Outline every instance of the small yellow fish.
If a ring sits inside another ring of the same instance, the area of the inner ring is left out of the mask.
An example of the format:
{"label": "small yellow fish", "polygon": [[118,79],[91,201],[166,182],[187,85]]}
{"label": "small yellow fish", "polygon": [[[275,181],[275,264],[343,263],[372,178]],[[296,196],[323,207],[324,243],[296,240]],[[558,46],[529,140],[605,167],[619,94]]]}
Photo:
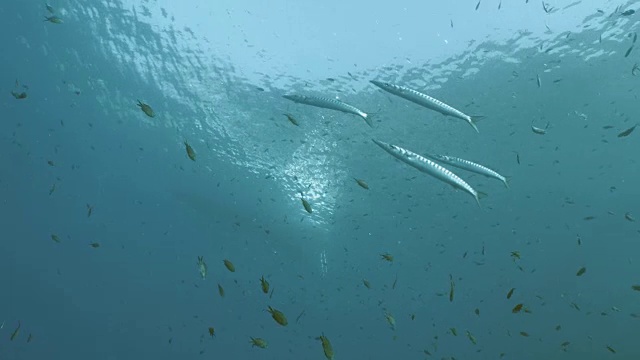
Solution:
{"label": "small yellow fish", "polygon": [[451,333],[453,336],[457,336],[457,332],[456,328],[453,327],[449,329]]}
{"label": "small yellow fish", "polygon": [[288,322],[284,314],[278,310],[274,309],[270,306],[268,306],[268,311],[272,316],[272,317],[276,322],[282,326],[287,326]]}
{"label": "small yellow fish", "polygon": [[520,335],[524,337],[528,337],[530,336],[527,332],[523,331],[522,332],[521,330]]}
{"label": "small yellow fish", "polygon": [[268,344],[264,339],[260,338],[256,338],[250,337],[250,343],[252,344],[252,348],[254,346],[256,346],[260,348],[267,348]]}
{"label": "small yellow fish", "polygon": [[393,262],[394,261],[394,257],[391,254],[387,253],[383,253],[385,254],[380,254],[381,258],[384,260],[389,262]]}
{"label": "small yellow fish", "polygon": [[226,259],[224,260],[223,260],[225,267],[231,272],[235,272],[235,267],[232,262]]}
{"label": "small yellow fish", "polygon": [[139,99],[137,104],[146,115],[153,118],[155,115],[154,111],[153,110],[148,104],[144,103],[142,103]]}
{"label": "small yellow fish", "polygon": [[636,291],[640,291],[640,285],[632,285],[632,286],[631,288]]}
{"label": "small yellow fish", "polygon": [[207,273],[207,266],[202,256],[198,256],[198,261],[197,263],[199,271],[201,275],[202,279],[206,279]]}
{"label": "small yellow fish", "polygon": [[362,280],[365,287],[369,289],[371,289],[371,285],[370,282],[366,279],[364,279]]}
{"label": "small yellow fish", "polygon": [[471,342],[475,345],[477,344],[477,341],[476,338],[470,333],[471,332],[467,330],[466,333],[467,336]]}
{"label": "small yellow fish", "polygon": [[369,186],[364,180],[355,178],[354,179],[360,187],[364,188],[365,189],[369,189]]}
{"label": "small yellow fish", "polygon": [[286,114],[284,114],[291,123],[296,126],[299,126],[299,124],[297,120],[290,114],[284,113]]}
{"label": "small yellow fish", "polygon": [[208,334],[209,332],[210,337],[214,337],[215,335],[215,329],[213,327],[209,327],[208,330]]}
{"label": "small yellow fish", "polygon": [[[312,209],[311,206],[307,200],[302,197],[301,197],[301,201],[305,210],[309,213],[311,214],[312,213]],[[301,195],[302,196],[302,192]]]}
{"label": "small yellow fish", "polygon": [[196,161],[196,154],[192,147],[190,146],[186,140],[185,139],[184,143],[188,157],[193,161]]}
{"label": "small yellow fish", "polygon": [[512,310],[512,313],[518,313],[522,310],[523,306],[523,305],[524,304],[520,303],[516,305],[515,305]]}
{"label": "small yellow fish", "polygon": [[13,95],[15,99],[23,99],[27,98],[27,93],[25,92],[19,92],[11,91],[12,97]]}
{"label": "small yellow fish", "polygon": [[334,352],[332,348],[332,346],[328,338],[323,334],[316,338],[316,339],[321,341],[325,357],[329,360],[332,360],[334,356]]}
{"label": "small yellow fish", "polygon": [[269,291],[270,284],[269,283],[264,277],[263,275],[260,280],[261,284],[261,288],[263,292],[263,293],[267,294]]}
{"label": "small yellow fish", "polygon": [[224,289],[220,284],[218,284],[218,288],[219,294],[221,297],[224,297],[225,294]]}
{"label": "small yellow fish", "polygon": [[395,319],[389,312],[385,312],[385,315],[384,315],[392,330],[395,330],[396,321]]}
{"label": "small yellow fish", "polygon": [[50,22],[56,24],[62,24],[63,22],[64,21],[60,18],[56,16],[48,16],[50,17],[45,16],[45,18],[44,22]]}
{"label": "small yellow fish", "polygon": [[59,243],[61,242],[59,238],[56,234],[51,234],[51,238],[54,242]]}

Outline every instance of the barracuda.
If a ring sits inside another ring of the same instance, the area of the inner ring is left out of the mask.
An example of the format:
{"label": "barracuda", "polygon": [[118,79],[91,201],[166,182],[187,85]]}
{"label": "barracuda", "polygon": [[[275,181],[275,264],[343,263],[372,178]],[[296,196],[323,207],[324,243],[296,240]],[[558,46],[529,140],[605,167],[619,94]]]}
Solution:
{"label": "barracuda", "polygon": [[371,127],[373,127],[369,115],[361,110],[351,105],[335,99],[322,97],[299,95],[283,95],[283,97],[296,103],[304,104],[327,109],[335,110],[359,116],[364,119],[367,124]]}
{"label": "barracuda", "polygon": [[475,122],[483,116],[471,116],[464,113],[441,101],[410,88],[398,85],[372,80],[371,83],[390,93],[410,101],[427,108],[438,112],[446,116],[451,116],[465,121],[473,127],[475,131],[479,133],[478,129]]}
{"label": "barracuda", "polygon": [[422,156],[400,147],[372,139],[372,141],[393,156],[409,165],[442,181],[458,189],[460,189],[471,195],[476,201],[479,207],[480,205],[479,199],[487,195],[477,191],[455,174],[438,164]]}
{"label": "barracuda", "polygon": [[471,161],[450,156],[433,154],[425,154],[425,156],[440,162],[465,170],[479,174],[502,181],[507,188],[509,188],[508,178],[491,169],[484,166],[480,164],[475,163]]}

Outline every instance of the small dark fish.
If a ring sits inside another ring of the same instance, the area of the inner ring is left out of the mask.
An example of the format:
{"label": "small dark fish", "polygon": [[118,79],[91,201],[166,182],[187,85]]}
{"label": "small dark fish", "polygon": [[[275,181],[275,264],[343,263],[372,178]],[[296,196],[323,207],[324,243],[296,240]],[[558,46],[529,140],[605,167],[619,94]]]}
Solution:
{"label": "small dark fish", "polygon": [[631,9],[625,11],[620,14],[622,16],[629,16],[634,14],[635,12],[635,10]]}
{"label": "small dark fish", "polygon": [[291,123],[296,126],[299,126],[299,124],[297,120],[290,114],[284,113],[286,114],[284,114]]}
{"label": "small dark fish", "polygon": [[610,129],[614,127],[615,126],[610,125],[606,125],[602,127],[604,128],[602,129]]}
{"label": "small dark fish", "polygon": [[500,1],[498,6],[498,10],[500,10],[502,5],[502,1]]}
{"label": "small dark fish", "polygon": [[475,10],[478,10],[481,3],[481,0],[479,0],[475,8]]}
{"label": "small dark fish", "polygon": [[523,306],[523,305],[524,304],[520,303],[516,305],[515,305],[512,310],[512,313],[518,313],[522,310]]}
{"label": "small dark fish", "polygon": [[507,299],[510,299],[512,296],[515,290],[515,288],[511,288],[507,294]]}
{"label": "small dark fish", "polygon": [[48,16],[50,17],[45,16],[45,18],[44,22],[49,22],[55,24],[62,24],[63,22],[64,21],[60,18],[56,16]]}
{"label": "small dark fish", "polygon": [[542,2],[543,10],[548,14],[549,14],[552,8],[548,8],[547,6],[548,5],[544,3],[544,1]]}
{"label": "small dark fish", "polygon": [[95,242],[94,243],[90,243],[90,246],[94,248],[99,248],[100,246],[100,244]]}
{"label": "small dark fish", "polygon": [[608,344],[606,347],[611,353],[615,354],[616,352],[617,351],[610,346]]}
{"label": "small dark fish", "polygon": [[584,267],[582,267],[577,271],[576,276],[581,276],[586,273],[586,268]]}
{"label": "small dark fish", "polygon": [[634,46],[632,45],[626,52],[624,57],[626,57],[624,58],[628,57],[633,49]]}
{"label": "small dark fish", "polygon": [[189,159],[193,160],[191,161],[196,161],[196,154],[192,147],[191,146],[185,139],[183,143],[185,145],[185,149]]}
{"label": "small dark fish", "polygon": [[17,327],[12,334],[10,338],[11,341],[13,341],[16,337],[18,334],[21,327],[21,324],[20,321]]}
{"label": "small dark fish", "polygon": [[635,220],[635,218],[630,214],[632,213],[628,212],[626,213],[625,214],[625,219],[631,222],[634,222]]}
{"label": "small dark fish", "polygon": [[365,189],[369,189],[369,187],[367,183],[364,180],[355,178],[354,179],[360,187],[364,188]]}
{"label": "small dark fish", "polygon": [[19,92],[11,91],[11,93],[14,97],[16,99],[23,99],[27,98],[27,93],[25,92],[17,93]]}
{"label": "small dark fish", "polygon": [[453,22],[454,21],[450,20],[450,25],[452,29],[454,27]]}
{"label": "small dark fish", "polygon": [[631,288],[635,291],[640,291],[640,285],[632,285],[632,287]]}
{"label": "small dark fish", "polygon": [[304,199],[302,192],[301,195],[301,201],[305,210],[310,214],[312,213],[312,209],[310,204],[309,203],[306,199]]}
{"label": "small dark fish", "polygon": [[93,208],[94,207],[89,204],[86,204],[87,210],[87,217],[90,217],[92,214]]}
{"label": "small dark fish", "polygon": [[635,43],[637,39],[637,33],[634,33],[633,40],[632,42]]}
{"label": "small dark fish", "polygon": [[513,151],[516,155],[516,159],[518,164],[520,164],[520,157],[518,152],[514,151]]}
{"label": "small dark fish", "polygon": [[617,137],[622,138],[620,137],[625,137],[629,135],[633,132],[637,125],[637,124],[632,127],[625,130],[617,135]]}

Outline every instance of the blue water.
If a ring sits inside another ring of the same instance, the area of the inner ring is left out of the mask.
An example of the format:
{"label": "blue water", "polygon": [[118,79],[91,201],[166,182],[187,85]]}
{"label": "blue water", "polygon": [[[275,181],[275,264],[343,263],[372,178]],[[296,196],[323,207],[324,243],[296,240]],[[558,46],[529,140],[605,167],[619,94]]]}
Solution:
{"label": "blue water", "polygon": [[[42,2],[2,1],[0,96],[0,230],[0,359],[201,359],[324,359],[320,334],[330,339],[337,359],[632,359],[640,357],[637,339],[640,317],[640,266],[638,132],[619,138],[618,134],[638,123],[638,80],[631,69],[640,61],[634,40],[639,15],[622,16],[634,3],[590,1],[545,3],[548,13],[536,1],[493,1],[428,4],[413,0],[394,3],[328,1],[310,4],[280,0],[269,3],[133,1],[62,1],[51,4],[62,25],[42,21],[50,15]],[[476,161],[510,177],[510,190],[498,181],[451,167],[474,188],[488,194],[479,208],[472,197],[402,163],[380,149],[370,139],[392,143],[418,153],[439,153]],[[482,115],[478,134],[464,121],[444,116],[384,92],[368,82],[375,79],[409,86],[448,103],[470,115]],[[281,97],[293,93],[338,98],[371,114],[373,129],[356,116],[294,103]],[[279,326],[265,309],[270,306],[285,313],[288,326]],[[150,119],[136,105],[138,99],[152,106],[156,116]],[[202,255],[209,271],[203,280],[196,263]],[[267,278],[274,293],[262,294],[259,278]],[[251,347],[250,337],[266,339],[268,348]],[[196,161],[188,159],[184,140],[196,151]],[[293,126],[282,113],[292,114],[301,125]],[[313,213],[306,213],[300,197],[310,202]],[[27,92],[27,99],[15,99],[10,92]],[[232,261],[237,271],[227,271],[223,259]],[[547,129],[544,135],[534,134],[531,125]],[[531,312],[511,313],[517,303]],[[369,190],[359,187],[354,178],[366,180]],[[393,255],[393,263],[380,258],[385,253]],[[456,287],[450,302],[450,278]],[[393,329],[384,314],[396,319]]]}

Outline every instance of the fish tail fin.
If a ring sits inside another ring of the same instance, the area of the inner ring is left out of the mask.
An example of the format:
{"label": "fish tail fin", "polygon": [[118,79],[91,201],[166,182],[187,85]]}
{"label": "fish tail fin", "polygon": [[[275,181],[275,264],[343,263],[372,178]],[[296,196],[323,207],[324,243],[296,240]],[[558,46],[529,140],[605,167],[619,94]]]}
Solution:
{"label": "fish tail fin", "polygon": [[481,207],[480,200],[488,196],[487,193],[482,192],[478,191],[475,197],[477,203],[479,207]]}
{"label": "fish tail fin", "polygon": [[363,118],[368,125],[372,128],[374,127],[372,121],[371,116],[372,118],[372,114],[368,113],[370,114],[366,114],[366,116],[363,116]]}
{"label": "fish tail fin", "polygon": [[503,182],[507,189],[510,189],[509,182],[510,184],[511,176],[508,176],[504,177],[504,178]]}
{"label": "fish tail fin", "polygon": [[479,132],[479,130],[476,125],[478,121],[482,120],[485,117],[480,115],[475,115],[473,116],[469,116],[469,123],[474,129],[478,134]]}

